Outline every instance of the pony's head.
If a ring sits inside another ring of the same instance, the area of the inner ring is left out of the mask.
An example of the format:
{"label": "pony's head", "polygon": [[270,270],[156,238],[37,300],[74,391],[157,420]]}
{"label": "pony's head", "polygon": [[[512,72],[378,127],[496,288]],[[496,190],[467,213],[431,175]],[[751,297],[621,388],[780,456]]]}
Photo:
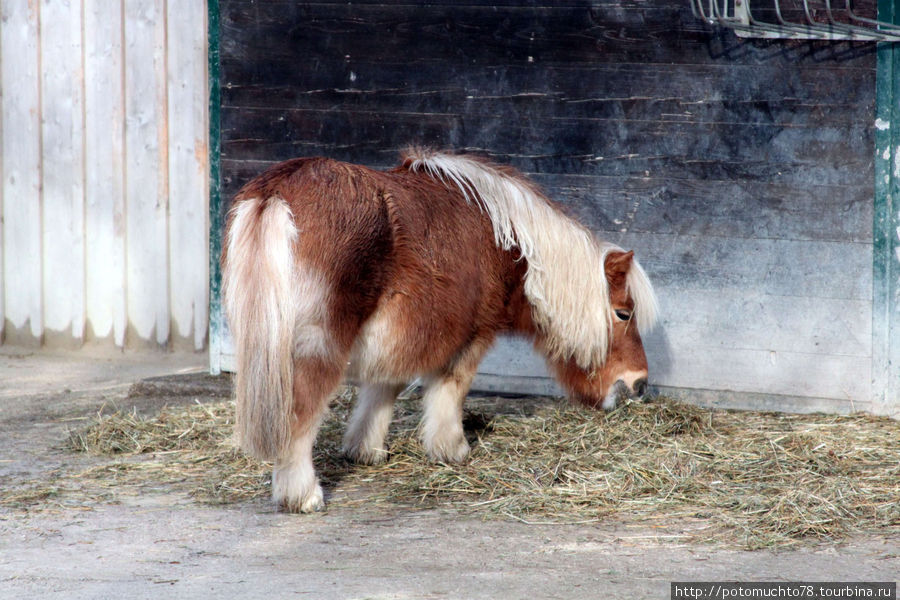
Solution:
{"label": "pony's head", "polygon": [[628,398],[641,398],[648,390],[648,366],[640,334],[652,327],[656,318],[656,301],[644,271],[634,259],[633,252],[626,252],[616,249],[606,253],[604,263],[609,303],[599,309],[608,311],[609,325],[607,336],[608,351],[602,363],[581,367],[574,357],[550,362],[559,380],[573,398],[591,407],[612,410],[618,402]]}

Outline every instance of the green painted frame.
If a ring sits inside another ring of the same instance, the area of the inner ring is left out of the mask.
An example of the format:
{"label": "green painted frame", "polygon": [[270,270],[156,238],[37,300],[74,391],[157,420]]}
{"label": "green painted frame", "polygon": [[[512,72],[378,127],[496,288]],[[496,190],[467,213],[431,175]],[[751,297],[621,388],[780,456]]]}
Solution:
{"label": "green painted frame", "polygon": [[209,142],[208,146],[209,158],[209,272],[210,276],[209,313],[209,353],[210,373],[216,375],[221,372],[222,362],[222,345],[225,324],[221,300],[221,275],[219,259],[222,247],[222,237],[221,156],[221,141],[220,118],[221,103],[219,46],[220,38],[220,17],[218,0],[208,0],[207,32],[208,36]]}
{"label": "green painted frame", "polygon": [[[873,413],[897,415],[900,410],[900,251],[900,164],[900,43],[879,43],[877,51],[875,132],[873,254],[872,378],[873,388]],[[894,23],[900,22],[900,10],[893,0],[878,0],[878,20]]]}

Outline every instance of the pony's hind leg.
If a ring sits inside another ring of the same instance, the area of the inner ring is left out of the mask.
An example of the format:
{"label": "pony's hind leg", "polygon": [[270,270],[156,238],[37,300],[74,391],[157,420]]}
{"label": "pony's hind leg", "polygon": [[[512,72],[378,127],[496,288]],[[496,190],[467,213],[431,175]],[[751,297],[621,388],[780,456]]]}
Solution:
{"label": "pony's hind leg", "polygon": [[273,500],[278,507],[286,511],[307,513],[322,510],[325,506],[323,492],[315,472],[312,459],[312,450],[329,398],[340,381],[343,371],[343,362],[311,357],[301,357],[294,361],[293,403],[294,420],[288,453],[275,461],[272,483]]}
{"label": "pony's hind leg", "polygon": [[389,384],[365,384],[361,387],[356,405],[350,418],[343,440],[343,453],[356,462],[366,464],[378,464],[385,461],[387,453],[383,443],[392,417],[394,401],[401,390],[402,385]]}

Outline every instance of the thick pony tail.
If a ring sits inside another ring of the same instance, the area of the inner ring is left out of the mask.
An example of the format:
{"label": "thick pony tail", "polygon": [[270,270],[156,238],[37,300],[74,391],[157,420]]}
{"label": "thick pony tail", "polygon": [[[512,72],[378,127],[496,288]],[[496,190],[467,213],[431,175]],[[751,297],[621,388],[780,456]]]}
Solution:
{"label": "thick pony tail", "polygon": [[239,201],[230,212],[223,260],[224,302],[235,343],[237,358],[235,387],[236,401],[236,430],[242,450],[261,460],[273,460],[285,455],[291,440],[293,367],[292,351],[297,302],[294,281],[294,244],[298,235],[289,207],[283,199],[274,197],[267,199],[252,198]]}

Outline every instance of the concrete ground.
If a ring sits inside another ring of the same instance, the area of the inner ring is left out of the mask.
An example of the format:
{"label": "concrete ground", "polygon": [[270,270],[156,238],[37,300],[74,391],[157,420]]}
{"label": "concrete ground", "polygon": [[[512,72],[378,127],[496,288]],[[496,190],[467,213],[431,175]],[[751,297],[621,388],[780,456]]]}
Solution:
{"label": "concrete ground", "polygon": [[[811,547],[786,551],[741,551],[679,543],[678,530],[696,527],[698,523],[668,523],[663,530],[620,523],[557,526],[481,520],[449,511],[371,508],[335,508],[323,514],[300,516],[276,513],[265,501],[227,507],[201,506],[182,494],[159,491],[115,504],[28,512],[0,508],[0,598],[247,598],[361,599],[366,598],[586,598],[669,598],[670,581],[896,581],[900,574],[900,537],[875,535],[853,539],[842,545]],[[165,403],[194,401],[192,394],[171,396],[164,388],[132,398],[126,394],[133,383],[149,377],[203,371],[206,356],[187,354],[124,354],[52,353],[0,347],[0,493],[12,492],[24,483],[85,460],[58,448],[68,429],[106,404],[152,412]]]}

